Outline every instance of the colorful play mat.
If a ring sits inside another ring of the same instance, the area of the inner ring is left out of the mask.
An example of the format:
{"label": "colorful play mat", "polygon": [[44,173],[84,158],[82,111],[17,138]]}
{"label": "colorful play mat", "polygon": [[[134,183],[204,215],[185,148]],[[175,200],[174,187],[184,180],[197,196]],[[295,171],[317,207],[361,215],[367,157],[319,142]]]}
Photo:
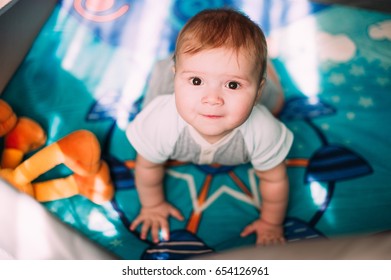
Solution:
{"label": "colorful play mat", "polygon": [[[279,118],[294,132],[295,140],[287,160],[291,188],[289,207],[284,227],[288,242],[360,234],[373,234],[391,230],[391,131],[388,127],[391,117],[391,15],[383,13],[343,6],[314,4],[305,1],[281,0],[165,0],[153,1],[132,0],[100,1],[64,0],[59,2],[1,97],[10,104],[18,115],[28,116],[39,122],[48,133],[48,145],[77,129],[88,129],[98,137],[102,148],[102,157],[108,162],[115,187],[114,200],[98,206],[80,195],[42,204],[57,217],[123,259],[179,259],[254,244],[255,235],[244,238],[239,236],[243,228],[258,217],[258,210],[262,200],[258,193],[257,179],[250,165],[229,166],[198,166],[191,164],[173,164],[168,168],[165,183],[167,199],[180,209],[185,217],[184,221],[170,220],[171,239],[157,244],[139,239],[138,232],[132,232],[127,228],[139,211],[140,206],[133,178],[135,152],[125,137],[126,125],[131,122],[140,110],[143,96],[148,87],[148,77],[155,62],[168,56],[173,50],[177,34],[187,20],[200,10],[227,6],[242,10],[263,28],[268,38],[270,56],[280,76],[286,95],[286,104]],[[64,166],[59,166],[37,179],[41,181],[67,176],[71,171]]]}

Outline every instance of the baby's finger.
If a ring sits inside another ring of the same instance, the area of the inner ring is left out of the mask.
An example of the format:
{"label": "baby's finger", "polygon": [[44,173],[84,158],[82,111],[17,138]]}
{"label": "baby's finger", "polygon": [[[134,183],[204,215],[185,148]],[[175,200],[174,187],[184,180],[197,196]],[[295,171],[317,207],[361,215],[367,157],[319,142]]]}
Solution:
{"label": "baby's finger", "polygon": [[154,243],[158,243],[159,241],[159,232],[160,226],[159,222],[155,220],[155,221],[152,222],[151,228],[151,232],[153,240]]}
{"label": "baby's finger", "polygon": [[255,231],[254,227],[252,225],[248,225],[248,227],[247,225],[243,231],[242,231],[240,235],[241,237],[245,237],[251,234]]}
{"label": "baby's finger", "polygon": [[256,242],[257,245],[265,246],[270,244],[271,240],[267,238],[266,238],[263,236],[258,236]]}
{"label": "baby's finger", "polygon": [[148,232],[151,226],[151,221],[149,220],[145,220],[143,223],[142,228],[141,226],[140,238],[143,240],[145,240],[147,237]]}
{"label": "baby's finger", "polygon": [[285,244],[286,243],[286,239],[284,237],[280,237],[279,239],[278,237],[277,243],[280,244]]}
{"label": "baby's finger", "polygon": [[142,223],[142,219],[140,218],[136,218],[131,224],[129,228],[130,228],[131,231],[133,231]]}
{"label": "baby's finger", "polygon": [[184,218],[180,211],[177,209],[173,207],[171,208],[170,209],[170,215],[179,220],[182,221]]}

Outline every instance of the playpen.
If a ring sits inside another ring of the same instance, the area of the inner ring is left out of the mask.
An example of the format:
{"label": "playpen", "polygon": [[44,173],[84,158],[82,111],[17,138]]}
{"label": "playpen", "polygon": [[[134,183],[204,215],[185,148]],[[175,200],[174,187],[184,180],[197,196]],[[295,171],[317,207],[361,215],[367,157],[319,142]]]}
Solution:
{"label": "playpen", "polygon": [[[391,258],[391,241],[387,233],[391,228],[391,130],[387,129],[391,116],[391,14],[337,5],[327,5],[304,1],[282,0],[188,0],[139,1],[135,0],[97,1],[87,0],[38,1],[18,0],[4,4],[0,12],[0,97],[10,105],[18,116],[26,116],[38,122],[46,132],[48,145],[79,129],[85,129],[94,133],[99,141],[103,158],[108,164],[115,191],[111,201],[98,205],[80,195],[40,203],[18,191],[0,179],[0,258],[35,259],[181,259],[189,258],[290,259]],[[244,226],[257,218],[261,201],[257,188],[257,179],[250,165],[230,166],[200,166],[184,163],[170,165],[165,180],[167,199],[179,208],[186,217],[184,221],[170,220],[171,239],[157,244],[139,238],[137,231],[131,232],[128,227],[140,208],[133,176],[135,152],[126,139],[124,129],[140,110],[150,74],[156,61],[167,57],[173,50],[177,34],[186,21],[199,10],[227,6],[242,10],[262,27],[268,39],[270,57],[276,68],[286,95],[285,107],[278,117],[294,132],[295,140],[287,159],[290,184],[290,200],[284,227],[287,242],[286,246],[254,247],[254,235],[243,239],[239,235]],[[65,165],[59,165],[35,180],[41,182],[68,176],[71,172]]]}

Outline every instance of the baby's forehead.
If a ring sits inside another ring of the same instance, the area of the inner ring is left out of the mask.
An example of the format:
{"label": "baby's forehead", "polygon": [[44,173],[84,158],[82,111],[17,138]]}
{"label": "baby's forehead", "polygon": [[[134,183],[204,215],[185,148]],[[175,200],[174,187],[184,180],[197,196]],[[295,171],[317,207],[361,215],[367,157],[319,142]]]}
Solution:
{"label": "baby's forehead", "polygon": [[174,62],[179,59],[184,60],[191,58],[200,54],[204,52],[208,52],[212,55],[214,54],[218,55],[220,53],[219,51],[227,53],[232,53],[229,55],[229,59],[233,59],[235,61],[239,64],[244,62],[251,66],[257,71],[262,70],[263,62],[263,58],[257,55],[256,51],[252,51],[247,48],[241,47],[240,48],[228,47],[205,48],[191,49],[185,47],[181,49],[178,49],[176,53],[176,57],[174,58]]}
{"label": "baby's forehead", "polygon": [[184,44],[179,48],[177,48],[175,53],[176,57],[183,56],[189,56],[196,55],[202,52],[209,52],[213,51],[217,53],[221,50],[221,52],[231,53],[236,59],[240,59],[244,58],[252,61],[261,59],[257,52],[255,47],[246,47],[244,46],[236,47],[224,45],[225,46],[205,46],[201,44],[203,43],[198,43],[192,44],[189,42],[188,44]]}

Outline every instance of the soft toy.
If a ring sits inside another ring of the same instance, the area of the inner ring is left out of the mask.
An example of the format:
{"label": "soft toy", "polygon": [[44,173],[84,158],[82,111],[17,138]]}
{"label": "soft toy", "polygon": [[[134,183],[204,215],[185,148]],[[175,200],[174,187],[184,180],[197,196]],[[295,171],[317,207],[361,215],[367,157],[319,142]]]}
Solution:
{"label": "soft toy", "polygon": [[[107,163],[100,158],[100,145],[94,134],[86,130],[78,130],[43,148],[27,159],[23,161],[25,154],[42,147],[46,141],[46,134],[38,123],[28,118],[16,116],[11,107],[4,101],[0,99],[0,137],[4,137],[4,149],[1,160],[0,176],[21,191],[30,195],[39,201],[43,202],[66,198],[76,195],[83,195],[95,203],[100,204],[112,199],[114,190]],[[39,176],[60,164],[64,164],[74,173],[66,178],[60,178],[42,182],[32,182]]]}

